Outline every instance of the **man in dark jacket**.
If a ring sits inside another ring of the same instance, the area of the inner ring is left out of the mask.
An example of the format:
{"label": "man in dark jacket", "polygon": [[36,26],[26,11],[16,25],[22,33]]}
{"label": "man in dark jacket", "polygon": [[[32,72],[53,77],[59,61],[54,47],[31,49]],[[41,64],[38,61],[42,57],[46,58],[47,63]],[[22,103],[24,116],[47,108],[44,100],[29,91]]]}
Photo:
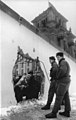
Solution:
{"label": "man in dark jacket", "polygon": [[58,66],[55,60],[55,58],[56,57],[52,56],[50,58],[49,56],[49,61],[51,65],[50,74],[51,79],[50,80],[51,82],[49,90],[48,97],[47,104],[43,107],[40,109],[45,110],[50,109],[50,105],[52,102],[54,95],[54,94],[56,91],[56,86],[55,88],[56,84],[56,76],[58,68]]}
{"label": "man in dark jacket", "polygon": [[64,97],[65,103],[65,108],[64,112],[60,112],[59,114],[67,117],[70,117],[71,106],[70,105],[69,93],[68,90],[69,92],[70,78],[70,74],[69,76],[70,72],[70,67],[67,61],[65,61],[64,56],[65,55],[61,52],[58,52],[56,55],[57,58],[59,62],[59,66],[57,74],[57,82],[56,97],[55,102],[52,112],[46,115],[45,114],[46,118],[56,118],[57,117],[57,113],[59,109],[63,99]]}

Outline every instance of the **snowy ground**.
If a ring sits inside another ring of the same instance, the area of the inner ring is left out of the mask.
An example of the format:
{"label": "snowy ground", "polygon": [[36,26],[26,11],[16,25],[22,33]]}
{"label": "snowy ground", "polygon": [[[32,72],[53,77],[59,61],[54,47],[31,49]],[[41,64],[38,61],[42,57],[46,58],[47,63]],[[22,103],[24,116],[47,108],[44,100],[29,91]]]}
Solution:
{"label": "snowy ground", "polygon": [[[26,101],[25,103],[25,101],[20,104],[13,106],[11,106],[7,108],[1,108],[1,111],[0,116],[1,120],[46,120],[45,118],[45,114],[49,113],[52,109],[52,108],[51,106],[50,110],[45,111],[43,110],[42,112],[41,107],[47,102],[43,100],[33,100],[31,101]],[[72,110],[71,113],[71,117],[70,118],[62,117],[58,115],[57,114],[57,119],[55,120],[76,120],[76,96],[72,96],[70,97],[71,101]],[[46,119],[48,120],[50,119]]]}

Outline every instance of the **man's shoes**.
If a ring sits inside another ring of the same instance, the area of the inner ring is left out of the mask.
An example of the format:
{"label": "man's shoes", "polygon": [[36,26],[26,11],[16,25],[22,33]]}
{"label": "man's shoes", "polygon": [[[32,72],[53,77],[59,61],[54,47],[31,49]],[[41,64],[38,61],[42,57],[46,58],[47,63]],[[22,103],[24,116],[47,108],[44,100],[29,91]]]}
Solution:
{"label": "man's shoes", "polygon": [[70,117],[70,112],[68,110],[67,112],[65,111],[63,112],[59,112],[59,116],[60,115],[67,117]]}
{"label": "man's shoes", "polygon": [[46,105],[40,109],[45,110],[49,110],[50,108],[50,106]]}
{"label": "man's shoes", "polygon": [[52,113],[50,113],[44,116],[47,118],[57,118],[57,115],[56,114],[51,112]]}

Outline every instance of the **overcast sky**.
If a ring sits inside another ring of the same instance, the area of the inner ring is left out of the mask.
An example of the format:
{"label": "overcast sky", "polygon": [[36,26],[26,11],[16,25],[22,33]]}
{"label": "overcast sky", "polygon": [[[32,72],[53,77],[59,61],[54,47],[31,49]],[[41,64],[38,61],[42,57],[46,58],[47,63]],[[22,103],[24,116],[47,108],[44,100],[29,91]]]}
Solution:
{"label": "overcast sky", "polygon": [[67,26],[69,30],[69,27],[71,27],[74,34],[76,35],[76,0],[1,0],[3,1],[13,9],[19,14],[27,20],[30,21],[32,20],[41,13],[48,8],[49,4],[48,6],[48,1],[52,3],[53,5],[58,11],[59,12],[66,18],[68,19],[68,21]]}

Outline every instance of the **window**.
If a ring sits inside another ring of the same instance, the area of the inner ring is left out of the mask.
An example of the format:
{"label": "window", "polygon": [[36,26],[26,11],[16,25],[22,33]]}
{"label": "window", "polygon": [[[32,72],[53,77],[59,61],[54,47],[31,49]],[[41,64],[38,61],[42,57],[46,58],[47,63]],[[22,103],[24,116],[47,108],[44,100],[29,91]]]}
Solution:
{"label": "window", "polygon": [[25,74],[24,73],[24,70],[22,68],[21,70],[21,75]]}
{"label": "window", "polygon": [[58,42],[58,46],[62,46],[61,45],[60,39],[61,40],[58,36],[57,40]]}
{"label": "window", "polygon": [[63,21],[62,25],[65,29],[66,27],[66,23],[64,22]]}
{"label": "window", "polygon": [[55,20],[55,16],[53,12],[54,11],[49,11],[48,17],[48,21],[50,21]]}

